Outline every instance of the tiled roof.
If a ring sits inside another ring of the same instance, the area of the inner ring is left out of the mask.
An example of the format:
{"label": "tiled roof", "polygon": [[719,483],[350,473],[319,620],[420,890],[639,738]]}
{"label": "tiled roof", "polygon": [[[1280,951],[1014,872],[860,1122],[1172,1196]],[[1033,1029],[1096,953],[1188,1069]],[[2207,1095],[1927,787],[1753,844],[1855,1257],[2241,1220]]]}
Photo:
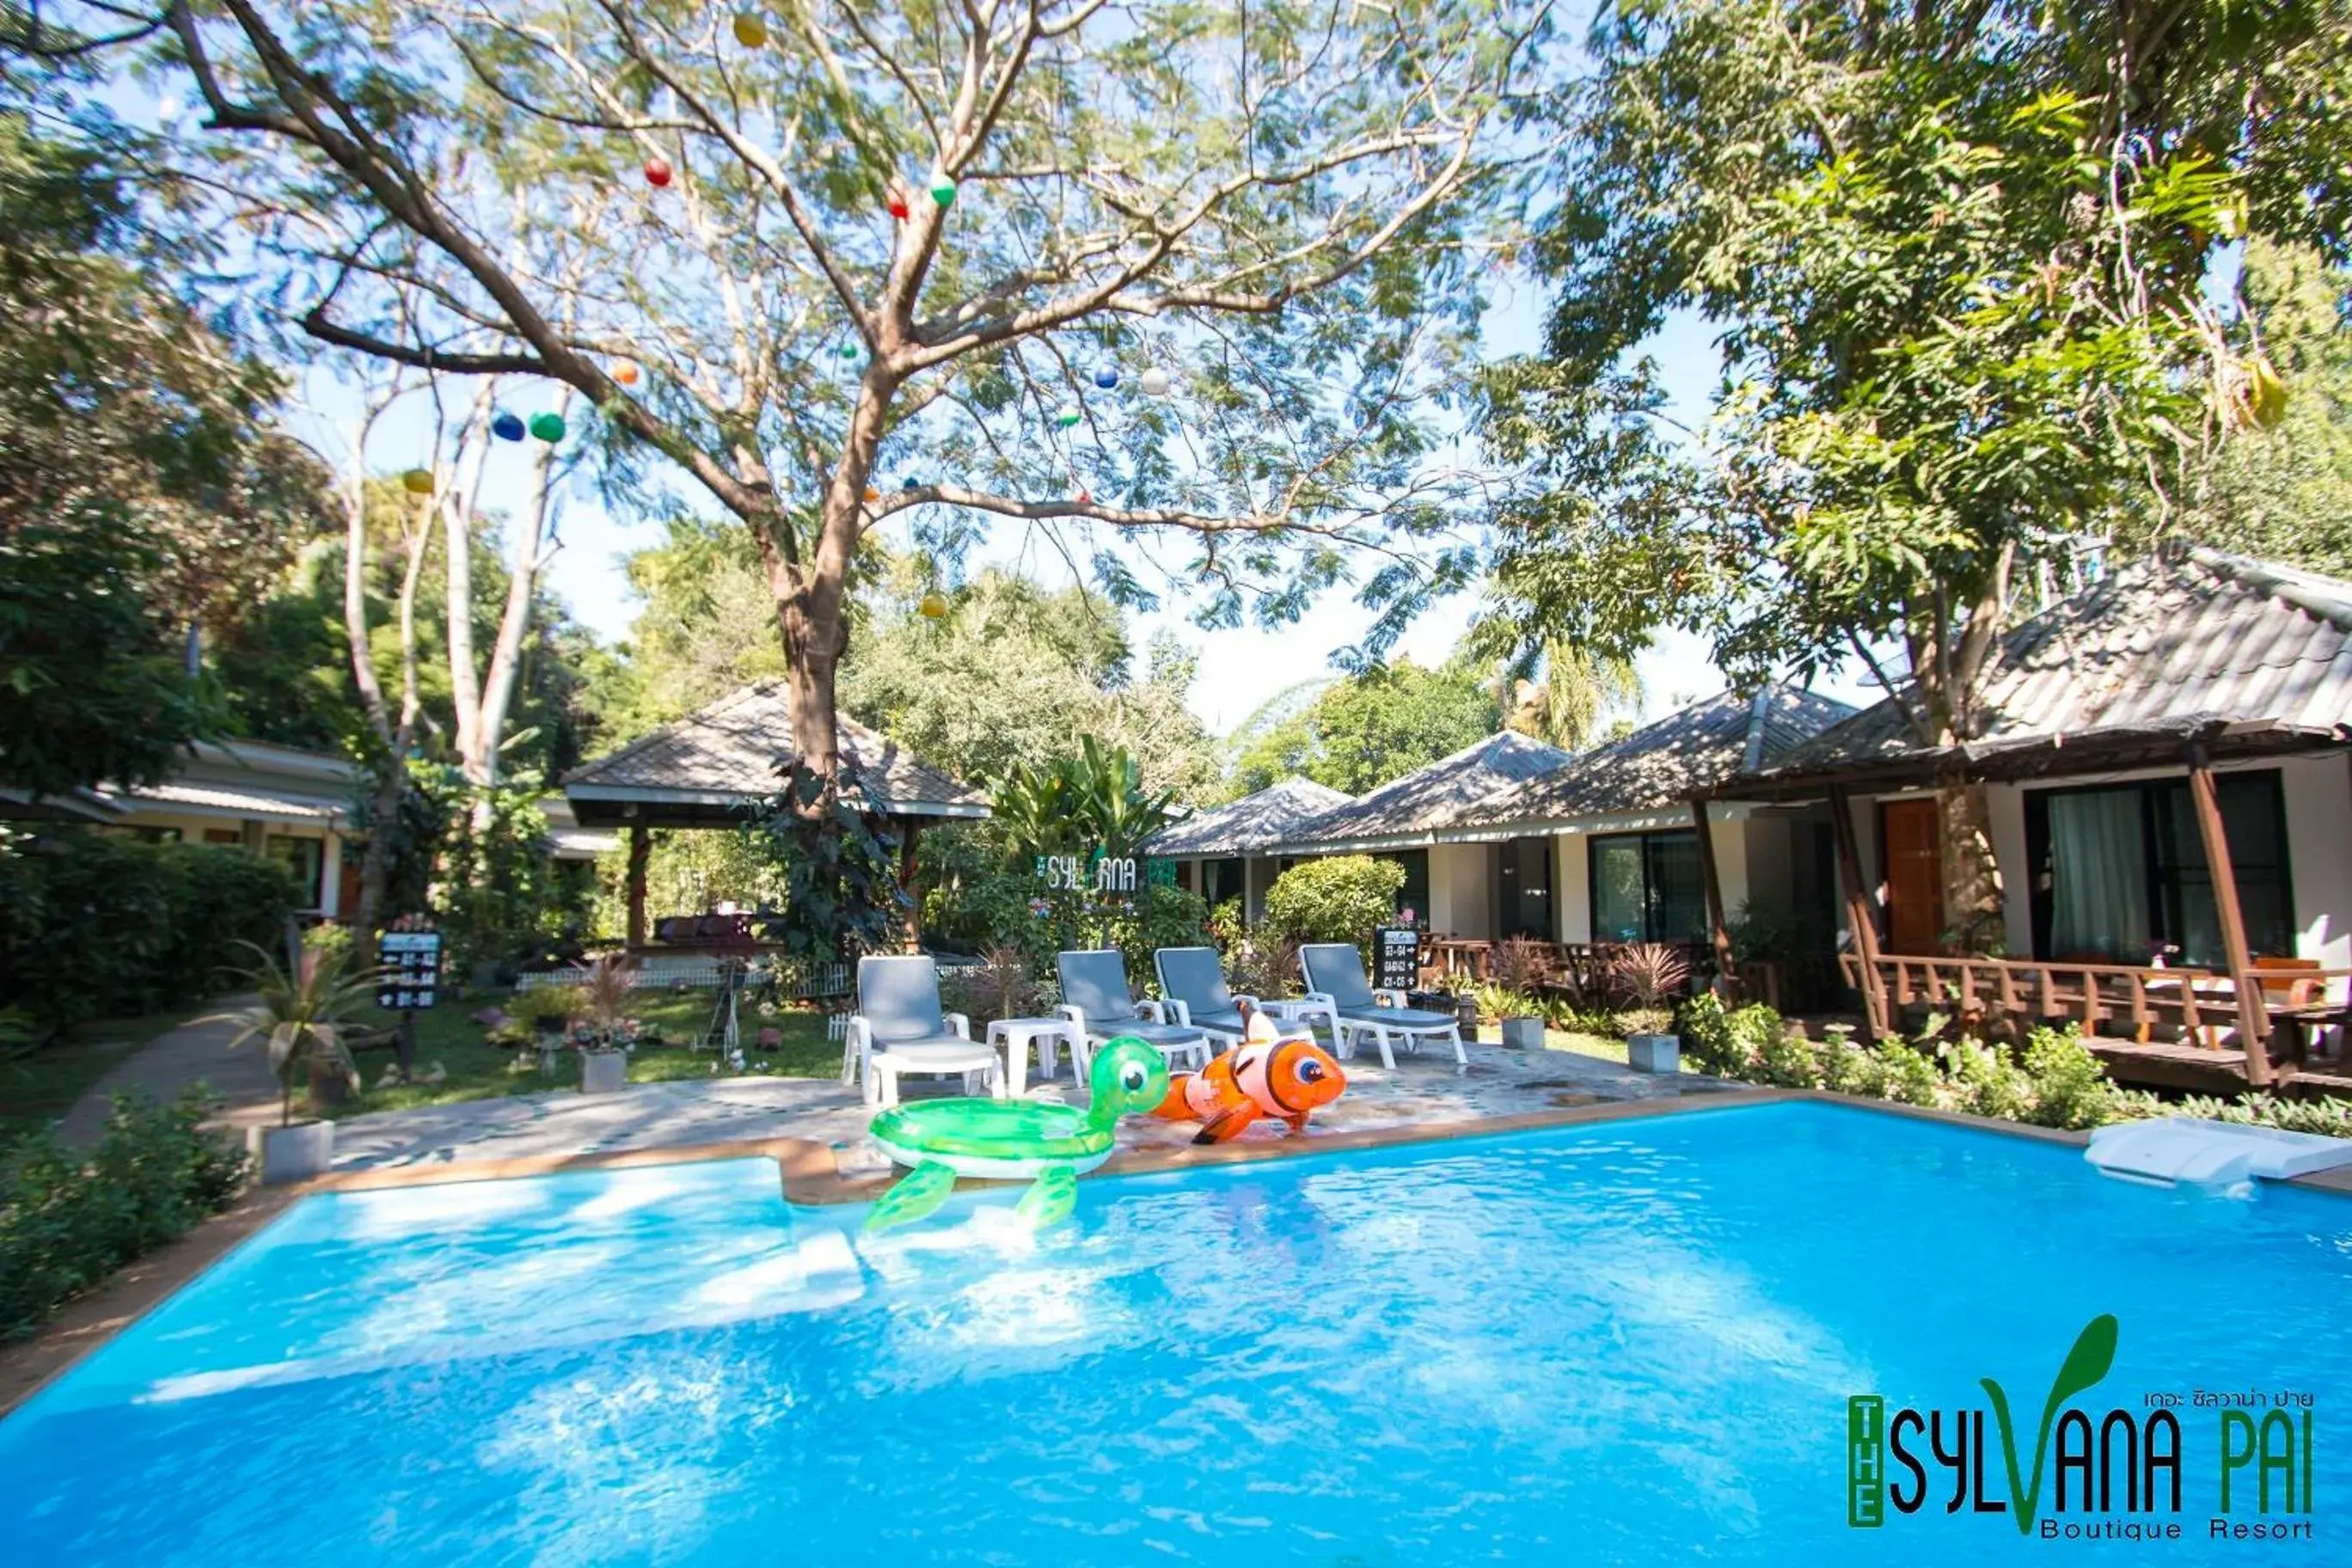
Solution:
{"label": "tiled roof", "polygon": [[[790,699],[786,684],[779,680],[749,685],[565,775],[561,783],[575,801],[732,796],[749,799],[773,793],[792,758]],[[845,717],[837,725],[839,751],[878,810],[908,815],[985,816],[986,798],[873,731]]]}
{"label": "tiled roof", "polygon": [[[2352,584],[2200,548],[2177,561],[2138,562],[2025,621],[2000,639],[1982,698],[1983,721],[1970,746],[1989,750],[2094,733],[2189,733],[2205,724],[2267,724],[2324,735],[2352,724]],[[1891,698],[1826,731],[1783,759],[1780,772],[1792,773],[1932,753],[1912,737],[1898,706]]]}
{"label": "tiled roof", "polygon": [[1247,854],[1283,841],[1313,819],[1348,802],[1353,797],[1305,777],[1291,777],[1226,805],[1168,826],[1145,843],[1146,853],[1164,857],[1228,856]]}
{"label": "tiled roof", "polygon": [[1311,852],[1423,839],[1437,829],[1452,825],[1466,807],[1502,788],[1554,771],[1571,759],[1570,753],[1517,732],[1504,731],[1316,817],[1282,840],[1280,847]]}
{"label": "tiled roof", "polygon": [[1800,689],[1772,683],[1747,695],[1728,691],[1674,712],[1608,745],[1600,747],[1537,779],[1499,790],[1460,813],[1451,826],[1470,828],[1636,813],[1684,804],[1696,792],[1713,790],[1737,773],[1769,765],[1855,710],[1844,703]]}

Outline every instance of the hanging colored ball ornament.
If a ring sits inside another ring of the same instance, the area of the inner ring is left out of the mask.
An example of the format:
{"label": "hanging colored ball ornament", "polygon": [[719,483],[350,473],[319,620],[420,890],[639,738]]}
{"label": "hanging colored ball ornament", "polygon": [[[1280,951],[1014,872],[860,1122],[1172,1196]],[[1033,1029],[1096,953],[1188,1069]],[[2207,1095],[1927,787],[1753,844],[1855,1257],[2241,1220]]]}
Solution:
{"label": "hanging colored ball ornament", "polygon": [[1055,416],[1055,424],[1060,427],[1066,429],[1072,427],[1078,424],[1082,417],[1081,412],[1074,405],[1066,405],[1059,409]]}
{"label": "hanging colored ball ornament", "polygon": [[881,498],[881,494],[877,488],[869,485],[864,489],[863,497],[864,500],[868,503],[877,502]]}
{"label": "hanging colored ball ornament", "polygon": [[906,220],[910,215],[910,208],[906,197],[894,189],[887,198],[887,209],[893,217],[899,220]]}
{"label": "hanging colored ball ornament", "polygon": [[956,199],[958,188],[954,181],[943,174],[935,178],[929,187],[929,193],[936,205],[942,209],[950,208]]}
{"label": "hanging colored ball ornament", "polygon": [[615,381],[622,385],[635,385],[640,378],[640,369],[633,361],[622,360],[615,364],[613,374]]}
{"label": "hanging colored ball ornament", "polygon": [[1076,500],[1077,505],[1084,506],[1091,505],[1093,500],[1090,490],[1083,489],[1077,494]]}
{"label": "hanging colored ball ornament", "polygon": [[408,470],[403,475],[403,486],[408,493],[419,496],[430,496],[436,488],[434,475],[430,470],[420,468]]}
{"label": "hanging colored ball ornament", "polygon": [[560,415],[551,412],[544,412],[532,416],[529,423],[529,433],[543,442],[553,444],[562,440],[566,433],[566,423]]}
{"label": "hanging colored ball ornament", "polygon": [[853,342],[844,344],[839,351],[840,357],[845,360],[853,360],[858,357],[861,349],[858,344]]}
{"label": "hanging colored ball ornament", "polygon": [[672,180],[672,169],[667,161],[658,156],[648,159],[644,166],[644,174],[648,184],[656,187],[667,187]]}
{"label": "hanging colored ball ornament", "polygon": [[907,491],[916,491],[922,488],[919,480],[910,477],[904,481],[901,489]]}
{"label": "hanging colored ball ornament", "polygon": [[768,38],[768,27],[763,18],[758,14],[747,12],[739,14],[733,18],[732,26],[733,34],[739,44],[748,48],[759,48],[766,43]]}
{"label": "hanging colored ball ornament", "polygon": [[520,442],[527,433],[524,422],[520,417],[510,412],[499,412],[492,420],[491,430],[497,437],[510,442]]}
{"label": "hanging colored ball ornament", "polygon": [[1168,395],[1171,387],[1171,381],[1167,372],[1157,367],[1151,367],[1143,372],[1139,379],[1140,389],[1148,395],[1156,397]]}
{"label": "hanging colored ball ornament", "polygon": [[948,602],[942,595],[936,591],[924,594],[919,604],[919,613],[926,618],[937,620],[945,616],[949,608]]}
{"label": "hanging colored ball ornament", "polygon": [[1118,384],[1119,377],[1116,370],[1108,367],[1105,367],[1097,370],[1094,377],[1094,384],[1099,388],[1106,391],[1115,389]]}

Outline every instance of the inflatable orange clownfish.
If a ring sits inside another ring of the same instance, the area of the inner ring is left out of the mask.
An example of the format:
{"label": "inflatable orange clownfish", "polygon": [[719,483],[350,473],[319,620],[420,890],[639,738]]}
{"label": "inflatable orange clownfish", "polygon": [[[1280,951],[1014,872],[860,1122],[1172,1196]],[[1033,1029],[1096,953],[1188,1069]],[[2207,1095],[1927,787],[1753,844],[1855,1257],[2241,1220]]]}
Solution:
{"label": "inflatable orange clownfish", "polygon": [[1259,1014],[1247,1019],[1248,1037],[1239,1047],[1215,1058],[1200,1073],[1177,1075],[1156,1114],[1167,1119],[1197,1121],[1202,1124],[1194,1143],[1223,1142],[1237,1136],[1263,1115],[1286,1121],[1294,1133],[1304,1131],[1312,1110],[1334,1101],[1346,1088],[1346,1076],[1331,1055],[1311,1040],[1274,1037],[1271,1020]]}

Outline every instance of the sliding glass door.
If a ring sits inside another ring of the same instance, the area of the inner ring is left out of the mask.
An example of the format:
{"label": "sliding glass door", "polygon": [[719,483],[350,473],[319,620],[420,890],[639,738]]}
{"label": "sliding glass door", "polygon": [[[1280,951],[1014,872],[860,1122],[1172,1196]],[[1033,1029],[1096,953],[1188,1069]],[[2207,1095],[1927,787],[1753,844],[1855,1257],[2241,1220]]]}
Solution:
{"label": "sliding glass door", "polygon": [[[2160,956],[2166,963],[2216,968],[2227,963],[2210,875],[2186,779],[2089,788],[2030,792],[2025,798],[2029,856],[2032,868],[2033,952],[2043,959],[2140,964]],[[2279,774],[2268,771],[2220,775],[2215,782],[2251,953],[2284,957],[2294,952],[2294,926]]]}
{"label": "sliding glass door", "polygon": [[1601,942],[1654,941],[1677,942],[1704,940],[1706,930],[1705,900],[1696,835],[1692,831],[1600,836],[1590,846],[1591,940]]}

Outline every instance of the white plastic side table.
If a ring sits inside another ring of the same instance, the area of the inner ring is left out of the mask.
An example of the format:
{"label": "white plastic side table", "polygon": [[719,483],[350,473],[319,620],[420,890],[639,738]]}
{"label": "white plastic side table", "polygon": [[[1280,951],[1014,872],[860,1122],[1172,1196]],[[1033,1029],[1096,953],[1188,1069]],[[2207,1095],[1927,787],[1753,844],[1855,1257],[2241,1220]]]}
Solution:
{"label": "white plastic side table", "polygon": [[[1033,1047],[1037,1054],[1041,1079],[1050,1079],[1055,1071],[1057,1045],[1069,1043],[1066,1022],[1059,1017],[1018,1017],[992,1021],[987,1027],[987,1044],[1004,1052],[1009,1095],[1016,1099],[1025,1094],[1027,1060]],[[1073,1067],[1081,1071],[1082,1053],[1072,1044]]]}
{"label": "white plastic side table", "polygon": [[1295,1026],[1304,1030],[1309,1039],[1313,1038],[1313,1023],[1319,1018],[1329,1031],[1336,1052],[1340,1039],[1339,1017],[1335,1007],[1321,1000],[1307,998],[1259,999],[1257,1008],[1281,1023]]}

